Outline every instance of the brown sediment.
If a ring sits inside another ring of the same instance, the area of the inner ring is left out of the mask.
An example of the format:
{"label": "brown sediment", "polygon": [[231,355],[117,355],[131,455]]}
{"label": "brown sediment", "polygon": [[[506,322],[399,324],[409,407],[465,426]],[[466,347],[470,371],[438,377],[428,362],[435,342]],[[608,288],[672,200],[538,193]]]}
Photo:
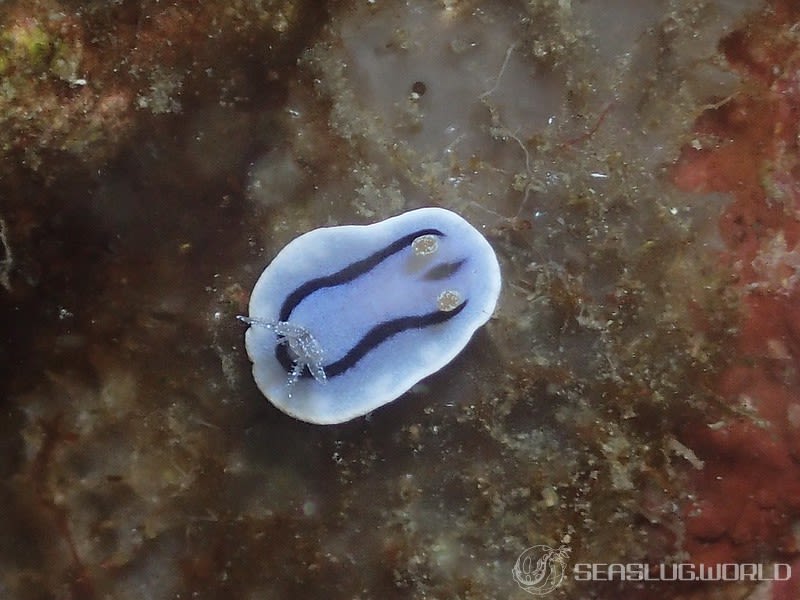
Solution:
{"label": "brown sediment", "polygon": [[[74,90],[50,70],[32,84],[19,113],[30,116],[31,97],[42,95],[43,119],[7,124],[0,134],[17,136],[10,155],[37,156],[39,164],[7,168],[1,211],[14,261],[8,288],[0,289],[8,345],[3,352],[3,457],[4,495],[38,490],[50,500],[13,508],[0,539],[26,537],[24,554],[0,545],[0,590],[23,597],[87,581],[96,596],[300,597],[512,596],[518,588],[509,574],[517,556],[531,544],[570,545],[572,562],[680,559],[695,526],[680,509],[688,485],[715,471],[713,440],[690,437],[687,422],[706,426],[731,415],[718,397],[720,374],[752,350],[734,345],[745,335],[756,344],[758,330],[736,334],[747,267],[718,261],[738,240],[775,275],[749,307],[760,316],[773,309],[768,299],[790,274],[778,240],[766,247],[758,233],[782,224],[780,212],[724,217],[722,240],[716,224],[742,183],[752,191],[765,174],[754,167],[773,138],[760,134],[749,158],[723,159],[723,137],[760,128],[772,99],[745,105],[740,96],[752,83],[731,74],[716,47],[758,4],[713,2],[569,3],[542,0],[509,5],[472,1],[396,5],[333,3],[323,13],[289,2],[240,5],[129,2],[66,13],[89,77]],[[456,210],[487,234],[500,256],[506,285],[497,315],[452,365],[371,417],[328,429],[285,418],[261,398],[251,379],[238,322],[254,279],[279,248],[300,233],[320,226],[371,221],[431,203]],[[52,41],[58,34],[40,4],[12,3],[4,22],[32,16]],[[796,343],[791,335],[768,347],[773,374],[787,374]],[[561,596],[619,597],[620,589],[566,581]],[[733,64],[742,57],[735,32],[722,46]],[[21,536],[13,517],[29,522],[33,535]],[[81,114],[101,136],[83,135]],[[795,248],[796,233],[786,230],[785,249]],[[138,71],[114,71],[124,59]],[[782,502],[770,487],[763,501]],[[669,167],[687,147],[677,171]]]}

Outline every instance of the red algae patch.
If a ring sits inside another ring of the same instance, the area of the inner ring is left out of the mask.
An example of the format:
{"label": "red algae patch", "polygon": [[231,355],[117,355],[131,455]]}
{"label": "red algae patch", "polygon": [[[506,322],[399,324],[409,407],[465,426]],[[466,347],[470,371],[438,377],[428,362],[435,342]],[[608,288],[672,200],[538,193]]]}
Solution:
{"label": "red algae patch", "polygon": [[800,517],[800,273],[800,149],[797,142],[800,131],[800,39],[796,29],[800,11],[794,2],[777,0],[759,17],[723,40],[721,46],[728,61],[743,78],[742,90],[705,112],[696,123],[697,142],[684,149],[674,179],[684,190],[729,192],[734,198],[721,217],[720,229],[725,245],[723,259],[736,277],[732,286],[741,297],[741,323],[734,342],[731,365],[720,376],[717,389],[727,409],[717,422],[688,425],[681,437],[706,465],[692,477],[695,499],[686,505],[686,548],[695,562],[704,563],[791,558],[800,552],[796,523]]}

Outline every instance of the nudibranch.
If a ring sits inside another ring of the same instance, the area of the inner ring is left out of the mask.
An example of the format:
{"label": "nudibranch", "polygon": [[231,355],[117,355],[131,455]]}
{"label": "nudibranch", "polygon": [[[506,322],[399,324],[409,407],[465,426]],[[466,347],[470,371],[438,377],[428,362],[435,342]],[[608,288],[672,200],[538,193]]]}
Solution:
{"label": "nudibranch", "polygon": [[239,318],[249,325],[244,341],[258,388],[278,409],[302,421],[320,424],[340,423],[365,414],[398,398],[416,383],[447,365],[466,345],[476,330],[488,320],[495,309],[501,286],[500,268],[492,246],[474,227],[456,213],[440,208],[421,208],[367,226],[351,225],[319,228],[299,236],[284,247],[262,273],[251,294],[248,317]]}

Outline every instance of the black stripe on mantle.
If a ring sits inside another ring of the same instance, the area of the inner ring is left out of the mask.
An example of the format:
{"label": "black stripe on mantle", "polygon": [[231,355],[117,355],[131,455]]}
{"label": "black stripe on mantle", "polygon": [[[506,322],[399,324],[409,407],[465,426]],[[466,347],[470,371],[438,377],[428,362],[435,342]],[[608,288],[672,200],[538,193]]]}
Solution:
{"label": "black stripe on mantle", "polygon": [[[422,315],[402,317],[382,322],[371,329],[351,348],[345,356],[323,368],[328,379],[340,375],[357,364],[366,354],[394,335],[413,329],[420,329],[445,322],[459,314],[465,307],[468,301],[466,300],[451,311],[436,311]],[[286,344],[277,344],[275,354],[277,359],[288,373],[292,372],[295,363],[291,358]],[[307,366],[300,377],[312,377]]]}
{"label": "black stripe on mantle", "polygon": [[[336,273],[307,281],[299,286],[287,296],[281,307],[279,314],[279,321],[289,321],[293,311],[306,297],[321,289],[340,285],[350,282],[367,273],[387,259],[407,247],[417,238],[424,235],[446,236],[438,229],[428,228],[409,233],[365,258],[348,265]],[[418,329],[445,322],[459,314],[467,304],[467,300],[451,311],[436,311],[422,315],[405,316],[382,322],[371,329],[340,359],[323,367],[327,378],[338,376],[350,369],[369,352],[394,335],[412,329]],[[288,346],[284,343],[278,343],[275,349],[275,357],[289,374],[293,371],[295,364],[289,354]],[[462,265],[463,261],[451,265],[442,273],[436,273],[432,279],[450,275]],[[304,378],[312,376],[307,366],[300,375]]]}
{"label": "black stripe on mantle", "polygon": [[425,235],[434,235],[445,237],[444,233],[436,229],[430,228],[416,231],[401,238],[361,260],[350,264],[339,271],[330,275],[310,280],[302,284],[287,296],[280,309],[278,321],[289,321],[292,312],[306,297],[322,288],[333,287],[347,283],[365,274],[377,266],[382,262],[411,244],[415,238]]}

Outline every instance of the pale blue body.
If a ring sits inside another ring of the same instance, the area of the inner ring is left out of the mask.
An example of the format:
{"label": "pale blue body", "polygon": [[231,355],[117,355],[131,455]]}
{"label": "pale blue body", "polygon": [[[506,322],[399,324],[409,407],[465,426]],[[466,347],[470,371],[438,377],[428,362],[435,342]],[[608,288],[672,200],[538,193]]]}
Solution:
{"label": "pale blue body", "polygon": [[[496,306],[501,284],[499,266],[491,246],[477,230],[455,213],[439,208],[423,208],[372,225],[323,228],[306,233],[289,243],[263,272],[252,292],[249,310],[251,320],[276,323],[288,295],[306,283],[336,274],[416,231],[433,229],[444,234],[435,236],[439,248],[430,255],[418,255],[409,243],[351,281],[317,289],[297,303],[286,323],[308,332],[325,358],[320,363],[330,367],[345,356],[371,331],[386,329],[386,323],[426,315],[448,319],[440,323],[407,329],[383,339],[344,371],[321,381],[307,373],[291,382],[286,366],[275,357],[278,337],[274,328],[252,323],[246,334],[246,345],[258,387],[276,407],[303,421],[325,424],[342,422],[365,414],[399,397],[417,382],[446,365],[463,349],[477,328],[488,320]],[[439,296],[446,291],[453,292],[466,303],[450,314],[440,308]],[[460,265],[452,269],[436,265]]]}

